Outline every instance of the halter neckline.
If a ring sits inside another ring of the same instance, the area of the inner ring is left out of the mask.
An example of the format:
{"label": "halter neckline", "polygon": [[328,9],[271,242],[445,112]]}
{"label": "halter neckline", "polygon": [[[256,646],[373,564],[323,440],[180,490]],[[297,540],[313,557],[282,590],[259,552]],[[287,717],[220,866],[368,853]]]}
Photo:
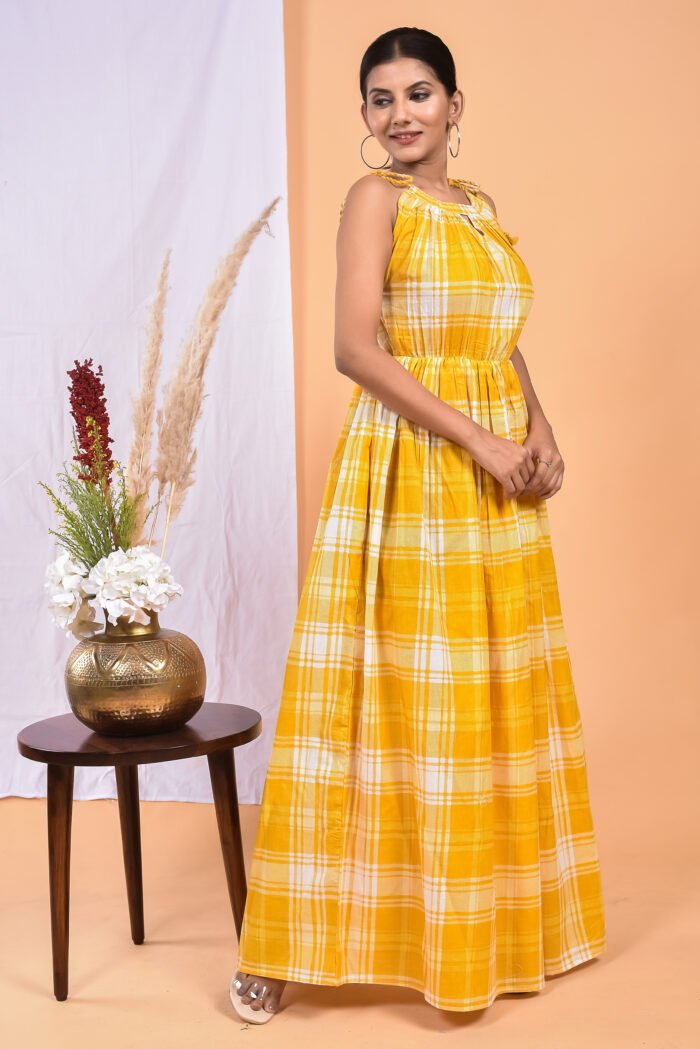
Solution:
{"label": "halter neckline", "polygon": [[[374,168],[370,173],[382,176],[397,185],[402,185],[414,195],[449,213],[461,214],[468,218],[474,228],[482,232],[481,224],[486,224],[504,236],[511,247],[515,245],[519,238],[503,229],[492,208],[479,194],[480,184],[467,179],[447,177],[448,184],[461,186],[464,191],[473,195],[468,203],[465,196],[465,204],[449,201],[444,201],[434,197],[414,184],[413,175],[393,171],[385,168]],[[344,201],[339,211],[342,217]]]}
{"label": "halter neckline", "polygon": [[392,181],[409,186],[411,190],[431,203],[449,210],[462,211],[466,209],[479,210],[478,205],[474,202],[479,198],[470,196],[467,200],[467,193],[476,194],[480,185],[465,179],[447,177],[448,184],[460,186],[465,194],[465,202],[448,201],[442,200],[433,196],[415,184],[413,176],[407,173],[395,172],[389,169],[374,169],[372,173],[383,176]]}

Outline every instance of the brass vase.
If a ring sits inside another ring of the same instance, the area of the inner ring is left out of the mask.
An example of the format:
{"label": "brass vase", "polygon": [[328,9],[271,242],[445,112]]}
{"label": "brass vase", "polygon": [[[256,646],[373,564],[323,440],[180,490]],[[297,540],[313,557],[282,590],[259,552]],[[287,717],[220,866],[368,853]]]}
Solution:
{"label": "brass vase", "polygon": [[157,612],[148,612],[150,624],[129,623],[126,616],[119,617],[116,624],[110,623],[105,612],[106,623],[104,632],[80,641],[68,657],[65,672],[65,684],[72,711],[81,722],[94,731],[104,736],[138,736],[158,734],[178,729],[191,719],[204,702],[206,671],[202,654],[193,640],[181,632],[160,628]]}

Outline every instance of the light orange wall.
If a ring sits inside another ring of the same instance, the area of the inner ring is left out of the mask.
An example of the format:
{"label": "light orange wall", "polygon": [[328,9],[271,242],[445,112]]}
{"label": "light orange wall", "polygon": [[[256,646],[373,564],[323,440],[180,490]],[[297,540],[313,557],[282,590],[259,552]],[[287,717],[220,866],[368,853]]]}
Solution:
{"label": "light orange wall", "polygon": [[[639,848],[641,833],[677,839],[697,791],[698,678],[694,654],[698,631],[698,424],[700,413],[700,343],[697,332],[700,239],[698,169],[700,4],[687,2],[503,2],[478,6],[444,0],[436,3],[288,0],[286,7],[289,180],[297,396],[300,582],[306,570],[327,470],[353,384],[334,369],[333,354],[335,242],[339,205],[351,183],[365,172],[358,150],[366,131],[360,115],[358,72],[362,52],[377,35],[396,25],[419,25],[440,35],[452,50],[466,103],[459,158],[448,157],[448,173],[476,180],[493,197],[505,229],[516,234],[535,283],[535,302],[519,345],[567,466],[563,487],[548,503],[564,618],[587,742],[594,809],[607,832],[626,836],[631,849]],[[367,157],[378,164],[383,154],[370,140]]]}

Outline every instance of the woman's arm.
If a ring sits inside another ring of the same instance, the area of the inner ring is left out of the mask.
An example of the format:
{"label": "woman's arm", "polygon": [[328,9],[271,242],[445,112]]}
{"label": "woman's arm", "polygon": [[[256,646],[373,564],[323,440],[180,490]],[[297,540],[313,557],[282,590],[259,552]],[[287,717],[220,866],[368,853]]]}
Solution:
{"label": "woman's arm", "polygon": [[359,384],[393,410],[419,425],[435,432],[470,450],[481,427],[466,415],[436,396],[377,344],[376,334],[381,310],[384,277],[393,247],[392,207],[395,211],[395,196],[380,179],[367,174],[351,187],[346,198],[338,231],[336,250],[337,265],[334,354],[337,369]]}
{"label": "woman's arm", "polygon": [[533,456],[537,461],[536,469],[526,485],[526,490],[542,498],[549,498],[559,490],[563,482],[565,465],[553,434],[552,428],[535,393],[525,361],[517,345],[511,356],[514,367],[519,377],[528,411],[528,435],[523,443],[531,449]]}
{"label": "woman's arm", "polygon": [[533,387],[525,361],[517,345],[510,358],[518,375],[528,410],[529,429],[535,425],[543,425],[551,428]]}
{"label": "woman's arm", "polygon": [[[510,358],[519,378],[528,411],[528,434],[524,444],[530,448],[537,463],[536,470],[527,482],[526,490],[542,498],[549,498],[561,488],[565,466],[553,435],[552,428],[536,395],[525,361],[517,345]],[[493,199],[481,190],[480,192],[497,218],[497,213]]]}
{"label": "woman's arm", "polygon": [[494,434],[431,392],[377,343],[376,335],[380,317],[385,274],[392,251],[396,196],[381,179],[366,175],[353,184],[346,197],[338,231],[336,251],[337,265],[334,354],[337,369],[359,384],[389,408],[420,426],[429,429],[461,446],[502,484],[507,495],[515,495],[524,489],[535,468],[530,449]]}
{"label": "woman's arm", "polygon": [[[519,377],[528,410],[529,425],[535,424],[549,426],[543,410],[534,390],[525,361],[517,345],[510,358]],[[479,194],[485,198],[493,214],[497,218],[496,206],[492,198],[481,189]]]}

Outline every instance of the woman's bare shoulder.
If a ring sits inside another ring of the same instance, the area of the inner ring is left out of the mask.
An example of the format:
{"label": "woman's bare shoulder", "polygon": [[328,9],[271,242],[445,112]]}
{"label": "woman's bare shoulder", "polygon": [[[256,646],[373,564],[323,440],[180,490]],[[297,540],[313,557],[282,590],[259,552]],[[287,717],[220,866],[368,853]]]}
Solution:
{"label": "woman's bare shoulder", "polygon": [[394,203],[399,194],[398,189],[382,177],[378,177],[371,172],[361,176],[351,184],[340,207],[340,216],[342,217],[346,209],[366,221],[374,218],[380,222],[386,217],[392,222],[395,209]]}

